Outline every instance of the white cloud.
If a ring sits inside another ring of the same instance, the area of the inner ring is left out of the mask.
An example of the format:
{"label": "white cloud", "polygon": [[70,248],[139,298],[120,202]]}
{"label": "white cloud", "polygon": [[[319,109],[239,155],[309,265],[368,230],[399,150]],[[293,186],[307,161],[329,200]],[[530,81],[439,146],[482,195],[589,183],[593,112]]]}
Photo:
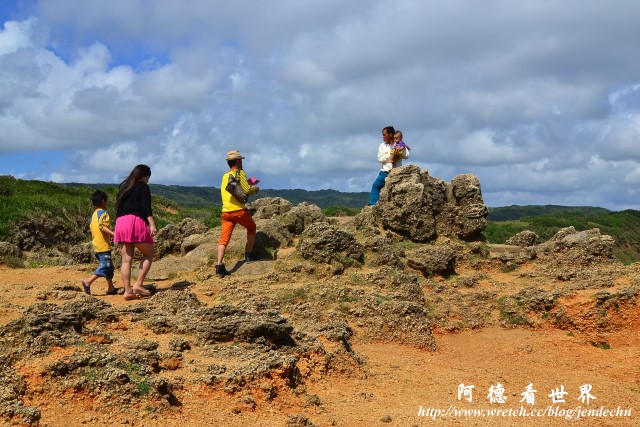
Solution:
{"label": "white cloud", "polygon": [[97,149],[93,151],[79,151],[76,160],[76,165],[89,170],[97,172],[108,172],[114,169],[113,165],[117,165],[120,169],[127,168],[127,164],[132,165],[127,169],[132,169],[136,164],[145,162],[140,153],[137,144],[130,142],[125,142]]}
{"label": "white cloud", "polygon": [[284,74],[287,79],[294,83],[304,87],[317,88],[327,87],[335,82],[335,78],[330,73],[323,69],[317,64],[310,60],[297,60],[286,66],[284,72]]}
{"label": "white cloud", "polygon": [[225,168],[224,153],[236,147],[246,154],[249,172],[262,175],[264,185],[368,191],[377,169],[376,154],[382,126],[393,125],[402,129],[413,150],[411,161],[448,180],[461,171],[478,174],[486,194],[499,201],[549,198],[548,203],[583,200],[602,205],[623,205],[638,183],[640,120],[640,65],[636,59],[640,2],[622,2],[526,0],[516,2],[463,0],[454,2],[401,0],[300,2],[295,0],[277,0],[263,4],[242,0],[237,2],[199,1],[185,7],[183,1],[167,0],[148,7],[148,2],[136,0],[101,2],[60,0],[34,2],[33,17],[5,23],[0,39],[0,153],[47,149],[75,153],[41,174],[60,180],[77,176],[103,182],[126,174],[135,163],[150,162],[155,182],[214,185]]}
{"label": "white cloud", "polygon": [[47,35],[38,27],[38,20],[34,18],[30,18],[22,22],[8,21],[4,23],[4,28],[0,33],[0,55],[5,55],[13,53],[21,49],[40,47],[43,39]]}
{"label": "white cloud", "polygon": [[638,166],[625,175],[622,182],[625,184],[632,185],[640,185],[640,166]]}

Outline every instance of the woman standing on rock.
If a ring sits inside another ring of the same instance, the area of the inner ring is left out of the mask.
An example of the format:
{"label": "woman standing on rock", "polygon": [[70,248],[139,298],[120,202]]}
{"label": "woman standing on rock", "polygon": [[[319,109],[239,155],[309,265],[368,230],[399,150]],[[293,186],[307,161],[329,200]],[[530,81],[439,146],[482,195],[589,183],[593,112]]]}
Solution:
{"label": "woman standing on rock", "polygon": [[[149,296],[151,292],[143,287],[144,280],[150,269],[154,255],[154,244],[153,237],[157,231],[152,214],[151,201],[151,194],[148,184],[151,173],[149,166],[141,164],[135,167],[126,179],[121,183],[119,192],[116,201],[116,217],[114,241],[119,245],[122,261],[121,270],[122,282],[125,289],[124,300],[131,300],[143,296]],[[131,275],[131,270],[135,249],[139,250],[142,255],[137,278],[135,283],[132,287],[130,283]]]}

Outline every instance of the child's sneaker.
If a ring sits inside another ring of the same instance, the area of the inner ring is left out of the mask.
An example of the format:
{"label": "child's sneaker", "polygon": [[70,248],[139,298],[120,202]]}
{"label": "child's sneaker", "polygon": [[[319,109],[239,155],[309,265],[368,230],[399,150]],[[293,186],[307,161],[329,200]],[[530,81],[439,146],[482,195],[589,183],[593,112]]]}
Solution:
{"label": "child's sneaker", "polygon": [[247,262],[256,261],[260,260],[262,258],[252,252],[246,252],[245,255],[245,259]]}
{"label": "child's sneaker", "polygon": [[225,264],[215,265],[215,274],[221,277],[228,275],[229,275],[229,273],[226,269],[224,265]]}

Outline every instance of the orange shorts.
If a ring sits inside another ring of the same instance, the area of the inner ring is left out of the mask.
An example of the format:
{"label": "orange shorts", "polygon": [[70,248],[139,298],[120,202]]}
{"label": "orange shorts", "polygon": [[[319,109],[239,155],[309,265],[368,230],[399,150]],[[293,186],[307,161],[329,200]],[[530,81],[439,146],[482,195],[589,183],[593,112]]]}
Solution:
{"label": "orange shorts", "polygon": [[230,240],[234,228],[236,224],[240,224],[247,229],[247,235],[256,235],[256,225],[247,209],[230,212],[223,212],[221,219],[222,226],[221,235],[218,244],[227,246]]}

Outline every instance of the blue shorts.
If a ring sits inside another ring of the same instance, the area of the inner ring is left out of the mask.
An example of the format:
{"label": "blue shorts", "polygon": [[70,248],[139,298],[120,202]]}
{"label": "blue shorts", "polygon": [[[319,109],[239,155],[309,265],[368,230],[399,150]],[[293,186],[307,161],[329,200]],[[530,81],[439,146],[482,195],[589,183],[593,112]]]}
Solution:
{"label": "blue shorts", "polygon": [[95,256],[99,262],[99,267],[95,270],[94,274],[100,277],[104,277],[107,279],[112,279],[114,275],[114,265],[113,267],[111,252],[110,251],[106,252],[95,253]]}

